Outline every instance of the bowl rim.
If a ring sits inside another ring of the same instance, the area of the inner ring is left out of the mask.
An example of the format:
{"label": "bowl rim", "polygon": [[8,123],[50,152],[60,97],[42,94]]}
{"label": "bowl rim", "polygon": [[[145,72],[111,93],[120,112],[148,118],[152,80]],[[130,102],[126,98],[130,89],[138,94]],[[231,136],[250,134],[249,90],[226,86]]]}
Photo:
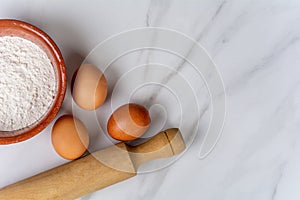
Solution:
{"label": "bowl rim", "polygon": [[49,49],[50,53],[54,55],[54,59],[57,61],[58,65],[54,65],[52,62],[53,67],[56,68],[57,78],[56,82],[57,84],[57,92],[54,101],[51,106],[42,118],[32,127],[20,134],[14,136],[2,137],[0,135],[0,145],[5,144],[9,144],[21,142],[31,138],[39,133],[47,127],[51,123],[58,113],[64,100],[66,92],[67,86],[67,77],[65,63],[61,52],[56,44],[49,35],[40,29],[33,25],[26,22],[14,19],[0,19],[0,28],[7,27],[15,27],[31,33],[34,37],[38,37],[44,41]]}

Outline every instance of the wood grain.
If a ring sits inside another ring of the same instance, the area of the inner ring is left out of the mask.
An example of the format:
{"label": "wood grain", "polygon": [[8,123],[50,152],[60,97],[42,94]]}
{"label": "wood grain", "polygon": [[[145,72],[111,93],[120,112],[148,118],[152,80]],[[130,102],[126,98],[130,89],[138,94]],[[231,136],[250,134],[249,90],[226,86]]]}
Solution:
{"label": "wood grain", "polygon": [[170,157],[184,150],[185,146],[181,135],[178,129],[169,129],[158,134],[145,143],[135,147],[128,146],[123,142],[105,149],[98,151],[87,156],[47,171],[24,180],[6,187],[0,190],[0,199],[3,200],[19,199],[26,200],[55,199],[74,199],[119,182],[123,181],[136,175],[136,171],[140,165],[154,159]]}

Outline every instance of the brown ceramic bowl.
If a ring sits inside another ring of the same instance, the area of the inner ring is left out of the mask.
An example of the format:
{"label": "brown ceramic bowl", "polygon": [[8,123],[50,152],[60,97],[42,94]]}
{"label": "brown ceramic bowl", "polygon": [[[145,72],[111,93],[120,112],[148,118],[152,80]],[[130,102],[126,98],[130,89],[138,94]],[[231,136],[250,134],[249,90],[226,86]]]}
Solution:
{"label": "brown ceramic bowl", "polygon": [[42,118],[33,124],[25,128],[19,130],[13,131],[0,131],[0,144],[8,144],[20,142],[28,139],[32,137],[40,132],[47,127],[52,120],[54,119],[60,108],[64,99],[66,88],[67,83],[66,78],[66,71],[64,61],[61,53],[59,49],[52,39],[44,32],[32,25],[21,21],[15,20],[0,20],[0,36],[14,36],[21,37],[25,39],[29,40],[36,44],[45,51],[53,65],[56,75],[57,88],[56,95],[54,101],[51,106]]}

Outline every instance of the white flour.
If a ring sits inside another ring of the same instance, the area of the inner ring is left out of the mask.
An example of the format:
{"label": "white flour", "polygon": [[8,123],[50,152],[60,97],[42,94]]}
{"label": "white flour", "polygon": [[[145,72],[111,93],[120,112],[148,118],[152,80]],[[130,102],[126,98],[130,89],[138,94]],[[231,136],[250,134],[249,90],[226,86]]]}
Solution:
{"label": "white flour", "polygon": [[30,41],[17,37],[4,36],[6,37],[0,37],[0,131],[7,131],[18,130],[32,124],[44,116],[52,104],[54,100],[56,89],[56,78],[54,69],[49,59],[44,51],[35,44]]}

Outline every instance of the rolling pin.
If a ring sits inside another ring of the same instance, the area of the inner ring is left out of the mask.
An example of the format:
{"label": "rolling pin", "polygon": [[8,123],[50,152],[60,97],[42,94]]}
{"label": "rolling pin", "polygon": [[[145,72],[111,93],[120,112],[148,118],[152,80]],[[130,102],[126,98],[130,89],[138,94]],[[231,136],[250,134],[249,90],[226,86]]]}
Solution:
{"label": "rolling pin", "polygon": [[20,199],[24,200],[59,199],[74,199],[101,189],[111,185],[125,180],[135,176],[140,165],[152,160],[160,158],[165,158],[173,156],[182,152],[186,147],[179,129],[173,128],[161,132],[143,144],[136,146],[130,146],[122,142],[102,150],[97,151],[89,155],[52,169],[16,183],[0,189],[0,200],[16,200]]}

